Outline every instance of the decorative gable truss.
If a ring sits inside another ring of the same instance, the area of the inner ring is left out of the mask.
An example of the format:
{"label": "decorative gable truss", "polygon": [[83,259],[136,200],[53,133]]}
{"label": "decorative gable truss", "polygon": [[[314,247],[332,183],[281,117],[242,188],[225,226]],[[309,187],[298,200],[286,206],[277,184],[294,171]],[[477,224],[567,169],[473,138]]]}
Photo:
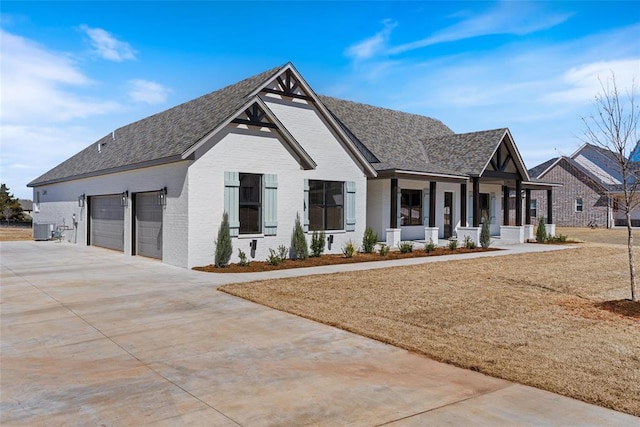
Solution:
{"label": "decorative gable truss", "polygon": [[528,181],[529,179],[526,169],[518,152],[516,147],[507,131],[482,172],[481,176],[486,177],[503,179]]}
{"label": "decorative gable truss", "polygon": [[306,91],[301,83],[295,75],[291,68],[286,68],[282,74],[278,76],[268,85],[261,89],[266,94],[278,95],[289,98],[306,100],[307,101],[315,102],[315,99]]}

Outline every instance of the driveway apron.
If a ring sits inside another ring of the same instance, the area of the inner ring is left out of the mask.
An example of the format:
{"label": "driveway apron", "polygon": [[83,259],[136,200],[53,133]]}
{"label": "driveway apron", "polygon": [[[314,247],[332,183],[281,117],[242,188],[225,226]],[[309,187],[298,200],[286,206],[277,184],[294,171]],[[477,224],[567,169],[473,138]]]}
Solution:
{"label": "driveway apron", "polygon": [[438,362],[392,346],[236,298],[215,290],[219,284],[238,281],[237,276],[202,273],[169,266],[157,261],[97,248],[50,242],[7,242],[0,244],[1,270],[0,424],[4,426],[22,425],[121,426],[146,425],[243,426],[296,425],[469,425],[640,425],[638,418]]}

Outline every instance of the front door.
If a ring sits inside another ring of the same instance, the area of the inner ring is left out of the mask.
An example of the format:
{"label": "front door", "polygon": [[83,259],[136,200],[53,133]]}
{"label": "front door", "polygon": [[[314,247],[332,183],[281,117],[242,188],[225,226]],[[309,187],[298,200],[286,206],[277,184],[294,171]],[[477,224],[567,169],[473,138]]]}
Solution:
{"label": "front door", "polygon": [[452,217],[453,203],[453,192],[444,192],[444,223],[443,227],[444,237],[446,239],[450,238],[453,234],[453,221]]}

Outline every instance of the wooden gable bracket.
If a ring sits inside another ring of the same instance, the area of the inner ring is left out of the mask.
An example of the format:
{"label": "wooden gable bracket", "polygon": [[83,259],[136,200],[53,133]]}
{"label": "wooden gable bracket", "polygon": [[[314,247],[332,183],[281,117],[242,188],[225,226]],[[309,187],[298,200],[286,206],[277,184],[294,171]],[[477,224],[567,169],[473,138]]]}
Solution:
{"label": "wooden gable bracket", "polygon": [[264,92],[276,94],[283,96],[294,98],[303,99],[309,101],[315,101],[312,97],[305,94],[295,93],[300,87],[299,82],[295,78],[295,77],[290,69],[286,69],[284,76],[284,80],[281,76],[276,77],[279,89],[266,88],[262,89]]}
{"label": "wooden gable bracket", "polygon": [[278,129],[277,125],[269,121],[264,120],[266,115],[266,114],[262,109],[257,103],[253,103],[253,104],[243,112],[247,115],[247,119],[239,118],[232,119],[232,123],[241,124],[250,126],[254,126],[262,128],[266,127],[269,128]]}
{"label": "wooden gable bracket", "polygon": [[502,143],[496,152],[495,156],[490,160],[490,165],[494,171],[504,172],[509,164],[512,160],[511,154],[507,151],[506,156],[504,156],[504,159],[502,158],[504,154],[502,150],[506,148]]}

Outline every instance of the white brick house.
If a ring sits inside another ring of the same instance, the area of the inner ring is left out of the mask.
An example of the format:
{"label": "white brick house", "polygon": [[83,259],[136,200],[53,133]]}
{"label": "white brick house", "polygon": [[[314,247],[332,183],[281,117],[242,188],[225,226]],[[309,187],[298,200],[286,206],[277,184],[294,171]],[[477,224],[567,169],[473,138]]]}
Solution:
{"label": "white brick house", "polygon": [[439,121],[424,117],[316,95],[295,68],[289,63],[118,129],[31,182],[34,193],[34,224],[51,224],[62,231],[69,242],[115,249],[127,256],[140,255],[162,259],[165,263],[188,268],[213,263],[214,245],[223,212],[229,213],[234,248],[233,263],[240,248],[256,260],[265,260],[271,247],[289,246],[296,215],[300,215],[306,231],[324,230],[332,242],[327,252],[338,253],[349,239],[359,245],[367,224],[392,246],[400,240],[425,240],[470,235],[477,241],[482,216],[489,218],[493,235],[505,234],[504,226],[517,228],[516,241],[523,240],[522,212],[516,212],[516,224],[511,226],[499,203],[501,193],[508,196],[508,188],[523,190],[532,184],[508,129],[457,135]]}

